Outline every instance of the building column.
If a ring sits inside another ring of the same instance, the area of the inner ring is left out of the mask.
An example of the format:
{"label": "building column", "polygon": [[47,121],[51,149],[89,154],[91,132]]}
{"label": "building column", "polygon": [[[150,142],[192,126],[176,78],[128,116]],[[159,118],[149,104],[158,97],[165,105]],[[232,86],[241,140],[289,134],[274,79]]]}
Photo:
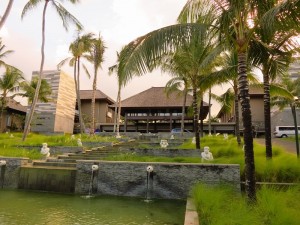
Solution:
{"label": "building column", "polygon": [[149,133],[149,118],[147,118],[146,132],[147,133]]}

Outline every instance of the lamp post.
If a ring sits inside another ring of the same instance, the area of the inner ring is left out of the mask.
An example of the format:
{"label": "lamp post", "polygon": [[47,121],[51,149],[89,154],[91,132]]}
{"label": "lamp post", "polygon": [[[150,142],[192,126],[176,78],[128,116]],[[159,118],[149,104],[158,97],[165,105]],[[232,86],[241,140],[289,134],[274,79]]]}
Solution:
{"label": "lamp post", "polygon": [[296,104],[298,101],[299,100],[298,97],[294,97],[294,100],[291,106],[294,122],[295,131],[296,147],[297,154],[297,158],[299,158],[299,146],[298,131],[297,117],[296,112]]}

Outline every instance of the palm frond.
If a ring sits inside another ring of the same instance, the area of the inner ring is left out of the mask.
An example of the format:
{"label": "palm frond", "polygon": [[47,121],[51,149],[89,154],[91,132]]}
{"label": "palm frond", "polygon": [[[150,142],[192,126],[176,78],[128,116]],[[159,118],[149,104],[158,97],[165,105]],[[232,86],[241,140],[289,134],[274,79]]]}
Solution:
{"label": "palm frond", "polygon": [[[82,24],[79,21],[76,17],[75,17],[62,6],[59,2],[55,1],[50,1],[54,4],[51,4],[55,7],[54,8],[58,14],[61,19],[63,23],[63,26],[67,31],[70,24],[70,23],[75,25],[76,26],[78,30],[82,30],[83,28]],[[74,3],[79,2],[73,0],[72,3]]]}

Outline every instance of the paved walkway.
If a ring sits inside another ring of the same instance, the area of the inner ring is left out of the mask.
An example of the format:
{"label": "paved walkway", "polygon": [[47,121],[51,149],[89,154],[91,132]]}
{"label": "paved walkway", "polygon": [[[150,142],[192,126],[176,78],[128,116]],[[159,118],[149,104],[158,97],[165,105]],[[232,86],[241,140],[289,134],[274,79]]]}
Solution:
{"label": "paved walkway", "polygon": [[[291,153],[296,154],[296,145],[294,141],[291,141],[284,138],[272,138],[272,145],[277,145],[283,148],[288,152]],[[254,141],[262,145],[265,145],[265,139],[263,138],[255,138]]]}

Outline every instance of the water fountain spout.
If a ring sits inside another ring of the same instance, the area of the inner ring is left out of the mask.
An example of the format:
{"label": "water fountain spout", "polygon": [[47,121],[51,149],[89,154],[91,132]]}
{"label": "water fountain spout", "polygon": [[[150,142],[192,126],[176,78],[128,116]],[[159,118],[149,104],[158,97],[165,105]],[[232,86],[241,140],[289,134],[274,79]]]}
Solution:
{"label": "water fountain spout", "polygon": [[0,160],[0,167],[5,166],[6,165],[6,161],[4,160]]}
{"label": "water fountain spout", "polygon": [[93,172],[99,170],[99,166],[97,165],[92,165],[92,170]]}
{"label": "water fountain spout", "polygon": [[154,170],[153,166],[149,165],[148,165],[146,169],[147,173],[147,179],[146,194],[146,200],[144,201],[148,202],[151,201],[151,194],[153,190],[152,191],[153,187],[153,176]]}

